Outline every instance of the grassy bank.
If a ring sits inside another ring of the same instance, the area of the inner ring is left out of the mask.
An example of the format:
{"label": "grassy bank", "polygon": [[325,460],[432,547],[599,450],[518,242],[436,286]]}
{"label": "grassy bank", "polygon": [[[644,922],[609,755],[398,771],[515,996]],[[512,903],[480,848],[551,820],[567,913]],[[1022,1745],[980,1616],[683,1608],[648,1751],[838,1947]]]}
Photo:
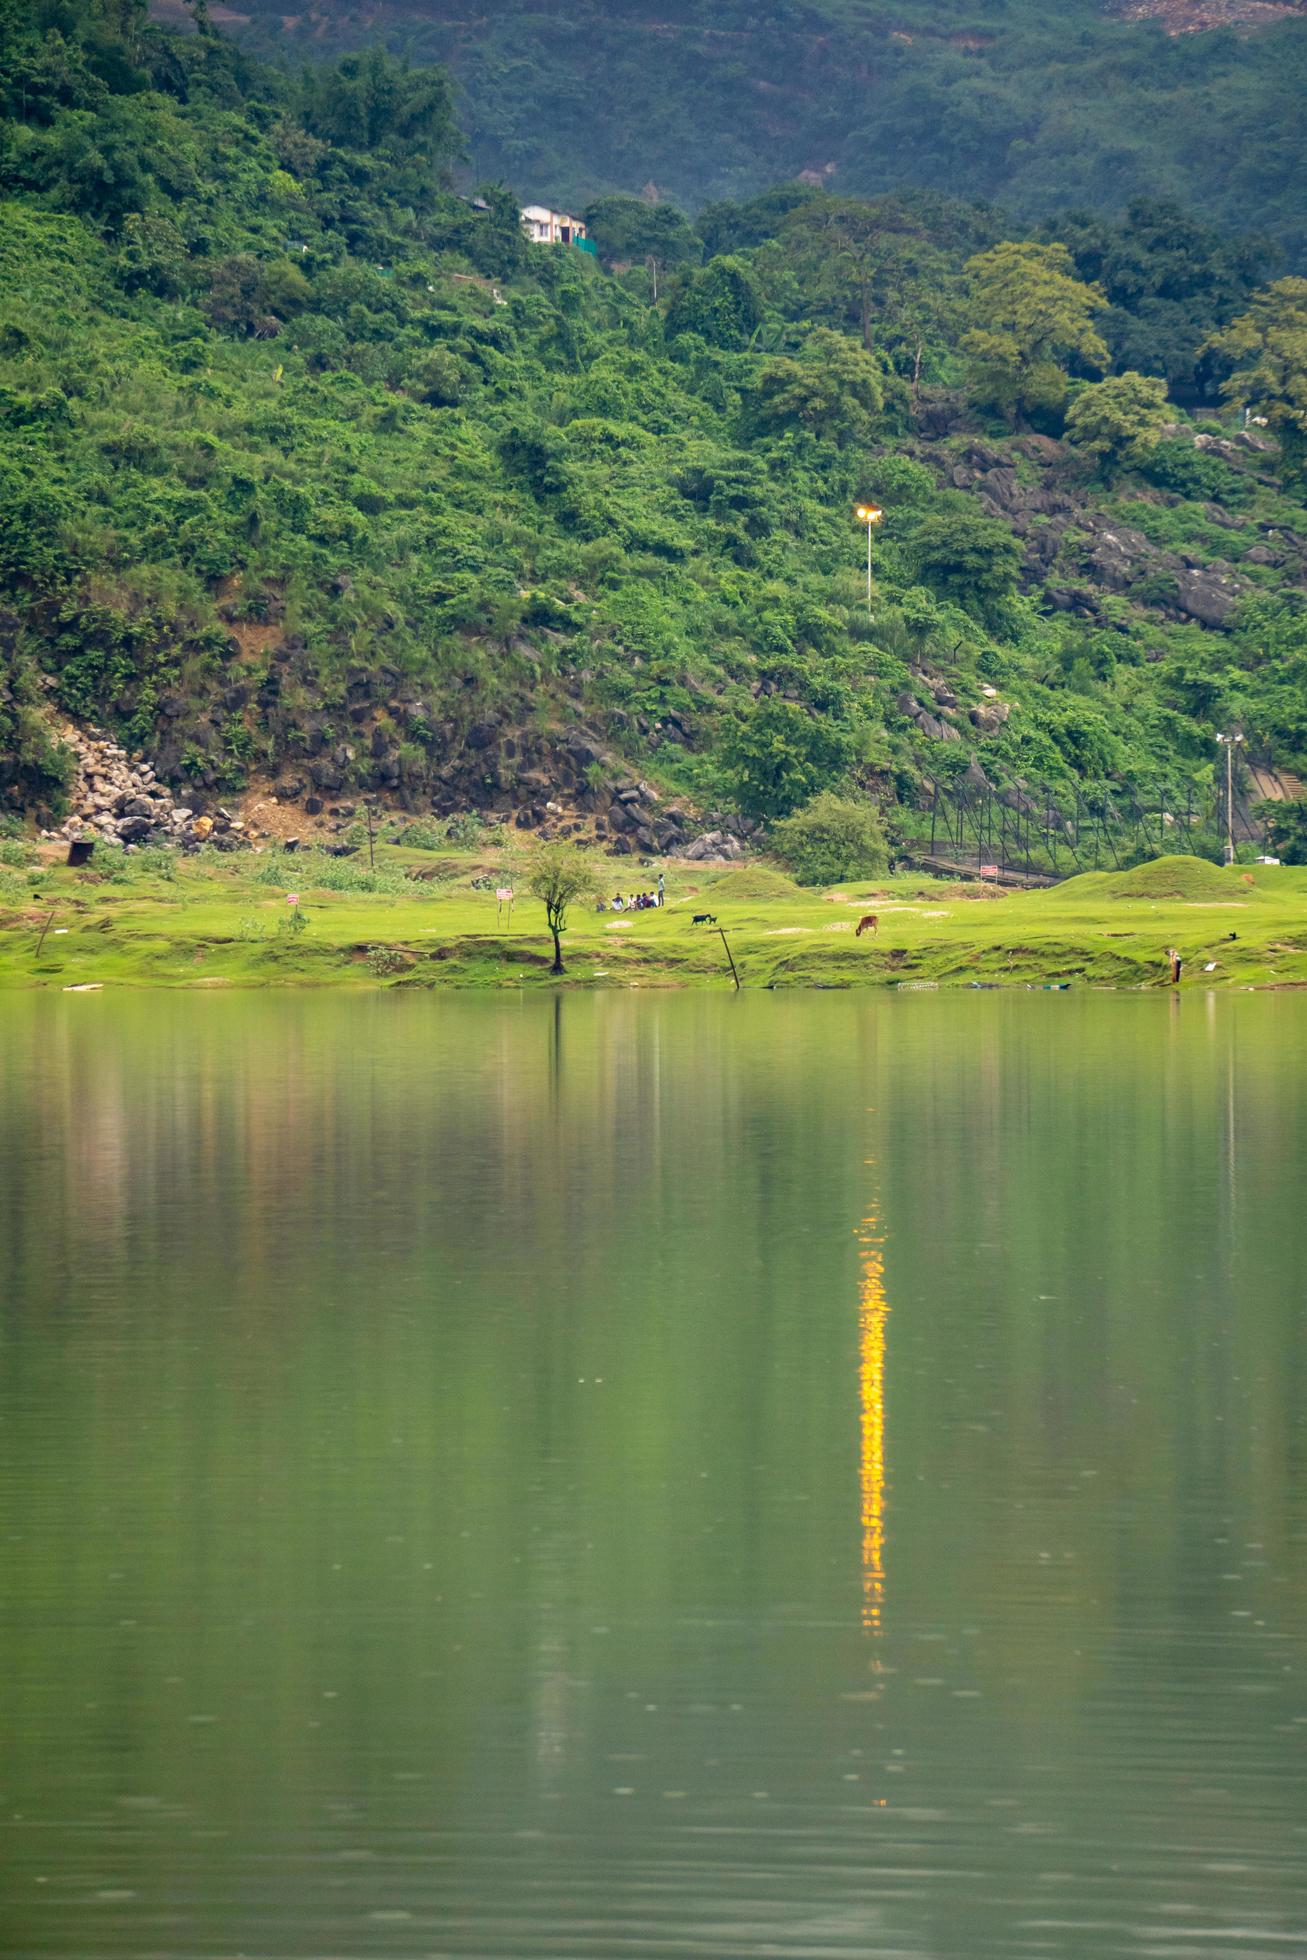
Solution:
{"label": "grassy bank", "polygon": [[[724,927],[744,987],[934,984],[1156,986],[1167,984],[1166,948],[1183,953],[1185,987],[1307,985],[1307,870],[1271,867],[1225,871],[1196,860],[1172,858],[1123,873],[1092,873],[1040,893],[1001,893],[976,885],[900,876],[823,891],[801,890],[769,867],[667,867],[667,908],[626,916],[575,909],[566,938],[568,985],[731,987],[722,938],[692,918],[707,910]],[[376,867],[317,854],[109,859],[84,871],[40,861],[0,868],[0,987],[57,989],[78,986],[554,986],[542,905],[524,897],[509,915],[473,880],[507,875],[491,858],[386,848],[377,852]],[[606,871],[613,892],[651,883],[652,875],[615,862]],[[879,932],[856,937],[856,922],[868,910],[879,915]]]}

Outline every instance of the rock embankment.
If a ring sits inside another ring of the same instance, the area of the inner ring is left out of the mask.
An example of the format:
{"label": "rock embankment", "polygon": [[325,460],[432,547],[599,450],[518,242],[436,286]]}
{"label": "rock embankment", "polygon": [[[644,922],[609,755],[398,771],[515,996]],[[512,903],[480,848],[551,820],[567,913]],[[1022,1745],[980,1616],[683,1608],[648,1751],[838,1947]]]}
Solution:
{"label": "rock embankment", "polygon": [[207,841],[226,849],[236,848],[245,841],[242,821],[223,809],[203,816],[176,802],[147,760],[133,756],[103,733],[66,724],[59,729],[59,736],[77,759],[77,776],[70,798],[72,813],[58,830],[45,833],[49,837],[96,837],[131,847],[146,844],[165,844],[193,848]]}

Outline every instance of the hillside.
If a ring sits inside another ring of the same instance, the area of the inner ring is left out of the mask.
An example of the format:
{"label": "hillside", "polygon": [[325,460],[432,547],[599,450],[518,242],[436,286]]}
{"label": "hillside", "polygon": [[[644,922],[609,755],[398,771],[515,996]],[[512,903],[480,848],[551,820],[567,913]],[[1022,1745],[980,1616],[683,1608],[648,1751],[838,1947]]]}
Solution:
{"label": "hillside", "polygon": [[803,172],[842,194],[872,195],[915,186],[996,202],[1028,222],[1069,207],[1118,212],[1137,196],[1171,198],[1232,230],[1269,232],[1301,266],[1307,230],[1301,192],[1307,155],[1301,106],[1307,87],[1307,21],[1300,7],[1261,0],[1151,0],[1118,6],[1099,0],[1008,0],[1001,8],[978,0],[780,0],[762,13],[740,1],[564,0],[469,10],[457,0],[376,0],[364,9],[333,0],[288,9],[285,0],[234,0],[220,15],[260,49],[298,62],[381,41],[416,60],[447,62],[455,73],[472,177],[501,177],[545,201],[584,202],[610,189],[638,192],[647,186],[692,210],[719,197],[745,197]]}
{"label": "hillside", "polygon": [[[493,188],[471,202],[446,188],[460,145],[443,76],[368,57],[294,79],[256,67],[213,32],[174,39],[130,10],[59,6],[62,30],[1,13],[0,236],[0,795],[12,806],[61,815],[70,760],[53,742],[54,712],[113,731],[194,811],[245,798],[269,827],[346,821],[364,791],[424,817],[500,809],[536,826],[583,824],[622,848],[669,847],[723,821],[748,834],[828,787],[872,791],[905,841],[920,835],[938,782],[1203,795],[1212,781],[1215,731],[1241,719],[1256,757],[1300,774],[1307,768],[1307,617],[1294,375],[1246,433],[1220,404],[1219,381],[1242,356],[1207,342],[1261,305],[1296,321],[1294,281],[1258,300],[1256,257],[1169,209],[1139,206],[1121,226],[1078,219],[1053,240],[1006,245],[993,214],[928,196],[860,204],[797,186],[685,221],[620,199],[592,213],[603,261],[524,241],[513,197]],[[1061,354],[1004,367],[1000,287],[1014,273],[1085,316]],[[858,502],[882,506],[869,619]]]}

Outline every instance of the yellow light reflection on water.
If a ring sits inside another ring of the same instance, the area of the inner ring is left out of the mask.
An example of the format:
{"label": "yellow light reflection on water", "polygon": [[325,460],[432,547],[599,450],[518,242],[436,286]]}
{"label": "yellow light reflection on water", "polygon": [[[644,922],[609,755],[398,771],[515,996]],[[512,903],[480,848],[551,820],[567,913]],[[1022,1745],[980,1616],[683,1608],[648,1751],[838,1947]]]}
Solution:
{"label": "yellow light reflection on water", "polygon": [[884,1281],[884,1240],[876,1201],[858,1230],[861,1271],[859,1326],[860,1495],[862,1587],[862,1625],[876,1636],[881,1632],[885,1593],[885,1499],[886,1465],[885,1402],[886,1322],[889,1310]]}

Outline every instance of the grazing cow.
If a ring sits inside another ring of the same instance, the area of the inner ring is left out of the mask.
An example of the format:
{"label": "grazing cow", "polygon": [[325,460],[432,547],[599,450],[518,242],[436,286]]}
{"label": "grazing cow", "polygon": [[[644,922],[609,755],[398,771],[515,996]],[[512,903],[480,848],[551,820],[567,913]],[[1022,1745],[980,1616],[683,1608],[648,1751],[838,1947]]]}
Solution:
{"label": "grazing cow", "polygon": [[874,914],[863,915],[857,926],[855,936],[859,937],[866,931],[870,930],[874,936],[878,934],[878,916]]}
{"label": "grazing cow", "polygon": [[717,920],[715,915],[705,914],[694,915],[692,919],[692,925],[703,925],[717,926]]}

